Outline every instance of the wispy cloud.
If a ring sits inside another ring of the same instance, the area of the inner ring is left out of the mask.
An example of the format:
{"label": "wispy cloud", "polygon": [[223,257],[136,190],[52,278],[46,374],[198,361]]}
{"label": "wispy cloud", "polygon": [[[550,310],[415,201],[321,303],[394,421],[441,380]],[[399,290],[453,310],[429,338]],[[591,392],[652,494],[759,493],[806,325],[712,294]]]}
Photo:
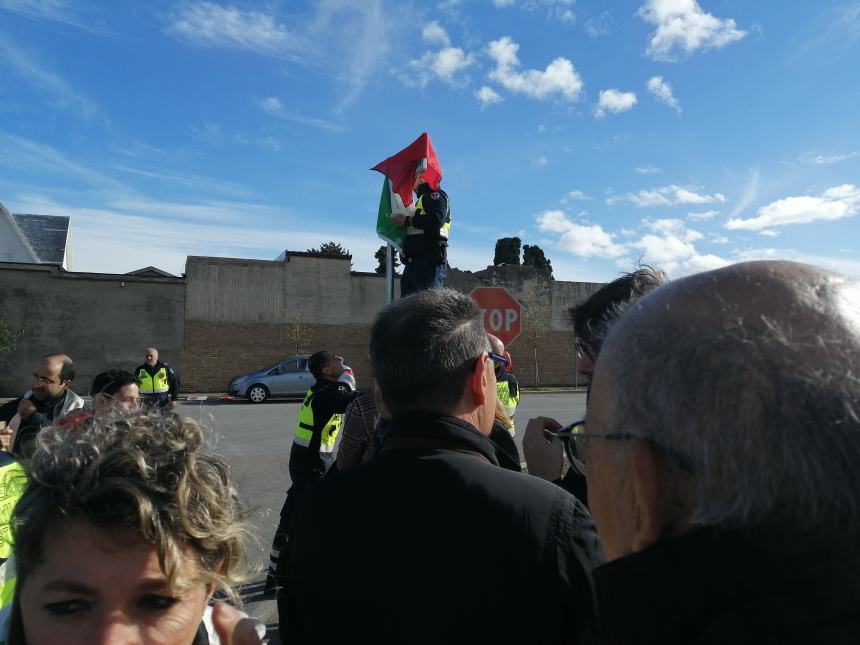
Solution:
{"label": "wispy cloud", "polygon": [[14,46],[7,38],[1,38],[0,43],[0,59],[5,60],[14,72],[36,91],[46,96],[58,108],[70,110],[86,120],[106,120],[96,103],[78,91],[70,84],[58,75],[45,69],[36,62],[35,57]]}
{"label": "wispy cloud", "polygon": [[256,101],[258,107],[271,116],[283,120],[326,130],[333,131],[340,131],[345,128],[337,123],[315,117],[306,116],[287,110],[278,97],[266,97]]}
{"label": "wispy cloud", "polygon": [[831,10],[827,11],[818,19],[807,25],[808,33],[814,34],[811,38],[795,47],[788,59],[789,64],[802,59],[811,58],[821,63],[827,64],[835,62],[845,56],[860,40],[860,2],[855,1],[839,3]]}
{"label": "wispy cloud", "polygon": [[791,224],[803,224],[815,221],[831,221],[853,216],[860,212],[860,188],[852,184],[844,184],[827,189],[818,196],[803,196],[789,197],[777,200],[759,208],[755,217],[747,219],[730,219],[725,226],[729,229],[758,231]]}
{"label": "wispy cloud", "polygon": [[90,16],[83,16],[80,12],[83,3],[77,2],[69,2],[65,0],[0,0],[0,11],[8,12],[30,20],[47,21],[63,24],[93,33],[109,33],[102,26],[101,22]]}
{"label": "wispy cloud", "polygon": [[699,221],[707,220],[712,219],[718,215],[720,211],[714,210],[707,210],[709,211],[697,212],[691,212],[687,214],[688,219]]}
{"label": "wispy cloud", "polygon": [[494,7],[503,8],[514,7],[528,11],[545,10],[548,19],[556,19],[565,24],[574,24],[576,21],[576,15],[572,8],[576,0],[493,0]]}
{"label": "wispy cloud", "polygon": [[697,192],[697,189],[684,187],[672,184],[668,186],[647,190],[643,190],[636,194],[630,193],[623,197],[614,196],[607,199],[607,203],[612,204],[621,201],[628,201],[640,207],[669,206],[674,206],[695,204],[722,203],[727,199],[720,193],[709,194]]}
{"label": "wispy cloud", "polygon": [[729,214],[729,218],[735,218],[747,210],[757,199],[760,180],[760,172],[758,167],[754,167],[750,172],[749,178],[739,198]]}
{"label": "wispy cloud", "polygon": [[593,40],[605,35],[609,34],[611,30],[612,18],[608,11],[604,11],[598,16],[594,16],[588,19],[584,24],[584,28],[587,35]]}
{"label": "wispy cloud", "polygon": [[802,162],[817,165],[829,165],[839,163],[858,156],[860,153],[855,151],[848,153],[831,153],[807,152],[800,156],[798,160]]}
{"label": "wispy cloud", "polygon": [[720,19],[704,11],[696,0],[647,0],[637,13],[646,21],[656,26],[656,30],[651,38],[647,51],[648,55],[656,60],[667,61],[674,61],[690,55],[700,49],[721,48],[746,36],[747,32],[739,29],[734,19]]}
{"label": "wispy cloud", "polygon": [[633,92],[625,92],[615,89],[600,90],[598,103],[595,106],[594,111],[596,118],[604,118],[608,112],[615,114],[628,111],[636,105],[637,101],[637,95]]}
{"label": "wispy cloud", "polygon": [[505,36],[490,43],[487,50],[489,55],[495,62],[495,67],[489,74],[490,79],[497,82],[511,92],[519,93],[540,100],[558,97],[573,101],[578,98],[583,87],[581,78],[571,62],[563,57],[556,58],[543,70],[521,70],[517,53],[520,46],[509,37]]}
{"label": "wispy cloud", "polygon": [[652,174],[658,174],[663,171],[659,168],[651,164],[647,164],[643,166],[638,166],[634,169],[637,173],[649,175]]}
{"label": "wispy cloud", "polygon": [[563,204],[574,201],[589,201],[593,198],[580,190],[571,190],[562,198],[561,203]]}
{"label": "wispy cloud", "polygon": [[680,114],[682,109],[678,100],[674,97],[671,85],[664,80],[662,76],[652,76],[647,82],[646,86],[649,92],[653,94],[657,99],[674,109]]}

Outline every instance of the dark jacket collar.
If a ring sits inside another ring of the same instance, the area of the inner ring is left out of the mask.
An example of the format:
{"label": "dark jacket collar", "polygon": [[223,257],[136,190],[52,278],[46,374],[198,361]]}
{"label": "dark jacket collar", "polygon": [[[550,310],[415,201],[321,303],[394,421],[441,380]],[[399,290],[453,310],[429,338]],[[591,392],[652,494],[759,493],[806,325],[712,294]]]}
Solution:
{"label": "dark jacket collar", "polygon": [[594,577],[603,643],[621,643],[654,644],[695,642],[696,638],[720,621],[742,625],[748,622],[789,619],[793,612],[810,612],[821,618],[843,615],[860,605],[860,565],[856,553],[837,552],[805,539],[793,539],[781,531],[747,533],[704,527],[662,542],[644,551],[620,558],[597,568]]}
{"label": "dark jacket collar", "polygon": [[426,412],[410,412],[401,414],[394,418],[386,429],[382,448],[383,452],[404,448],[424,448],[429,452],[437,450],[447,450],[464,451],[476,453],[494,465],[498,465],[492,444],[471,424],[454,417]]}

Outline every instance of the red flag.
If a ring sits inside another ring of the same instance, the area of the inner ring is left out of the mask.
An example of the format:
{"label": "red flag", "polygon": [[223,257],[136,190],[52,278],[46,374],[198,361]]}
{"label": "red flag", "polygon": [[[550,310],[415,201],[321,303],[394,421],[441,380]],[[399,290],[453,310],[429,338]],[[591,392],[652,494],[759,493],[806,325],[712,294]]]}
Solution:
{"label": "red flag", "polygon": [[412,143],[403,150],[381,162],[372,168],[386,176],[391,181],[395,192],[399,194],[404,205],[410,205],[413,201],[413,188],[416,171],[420,162],[426,160],[426,169],[422,176],[432,190],[438,190],[442,175],[442,169],[428,134],[424,132]]}

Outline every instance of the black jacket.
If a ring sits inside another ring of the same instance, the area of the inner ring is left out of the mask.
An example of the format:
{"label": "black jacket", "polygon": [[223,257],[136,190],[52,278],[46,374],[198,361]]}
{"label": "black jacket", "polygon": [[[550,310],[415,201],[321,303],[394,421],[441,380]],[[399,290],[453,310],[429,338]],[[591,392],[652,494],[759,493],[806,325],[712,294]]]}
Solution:
{"label": "black jacket", "polygon": [[837,645],[860,643],[860,555],[856,541],[851,539],[841,552],[776,531],[757,535],[703,528],[601,566],[594,572],[603,642],[609,645],[723,645],[727,644],[756,645]]}
{"label": "black jacket", "polygon": [[407,235],[404,248],[407,258],[413,258],[428,254],[438,255],[440,242],[445,243],[440,237],[440,230],[450,218],[448,195],[440,189],[436,191],[432,190],[427,184],[420,184],[415,193],[421,198],[422,209],[417,209],[411,220],[411,226],[424,232],[419,235]]}
{"label": "black jacket", "polygon": [[589,571],[601,562],[600,547],[590,516],[574,498],[548,481],[498,468],[490,442],[469,424],[451,417],[418,414],[398,416],[388,428],[381,452],[360,468],[332,472],[308,491],[296,512],[289,543],[290,575],[280,604],[282,628],[292,643],[347,640],[351,642],[445,643],[460,642],[503,643],[580,643],[592,627],[593,603]]}

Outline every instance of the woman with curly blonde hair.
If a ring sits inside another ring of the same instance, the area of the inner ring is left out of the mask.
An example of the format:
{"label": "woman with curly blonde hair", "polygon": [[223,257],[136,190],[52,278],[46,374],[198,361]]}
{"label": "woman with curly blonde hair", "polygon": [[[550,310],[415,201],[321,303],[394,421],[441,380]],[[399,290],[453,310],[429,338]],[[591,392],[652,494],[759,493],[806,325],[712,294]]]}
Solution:
{"label": "woman with curly blonde hair", "polygon": [[[40,432],[37,449],[27,467],[30,479],[13,515],[17,583],[7,641],[11,645],[122,643],[185,645],[219,642],[225,616],[240,616],[228,608],[216,609],[217,630],[213,628],[209,601],[216,588],[237,599],[232,587],[248,575],[246,513],[225,463],[205,450],[202,429],[188,418],[143,414],[95,420],[92,425],[68,431],[50,427]],[[240,640],[228,631],[227,642],[257,642]]]}

